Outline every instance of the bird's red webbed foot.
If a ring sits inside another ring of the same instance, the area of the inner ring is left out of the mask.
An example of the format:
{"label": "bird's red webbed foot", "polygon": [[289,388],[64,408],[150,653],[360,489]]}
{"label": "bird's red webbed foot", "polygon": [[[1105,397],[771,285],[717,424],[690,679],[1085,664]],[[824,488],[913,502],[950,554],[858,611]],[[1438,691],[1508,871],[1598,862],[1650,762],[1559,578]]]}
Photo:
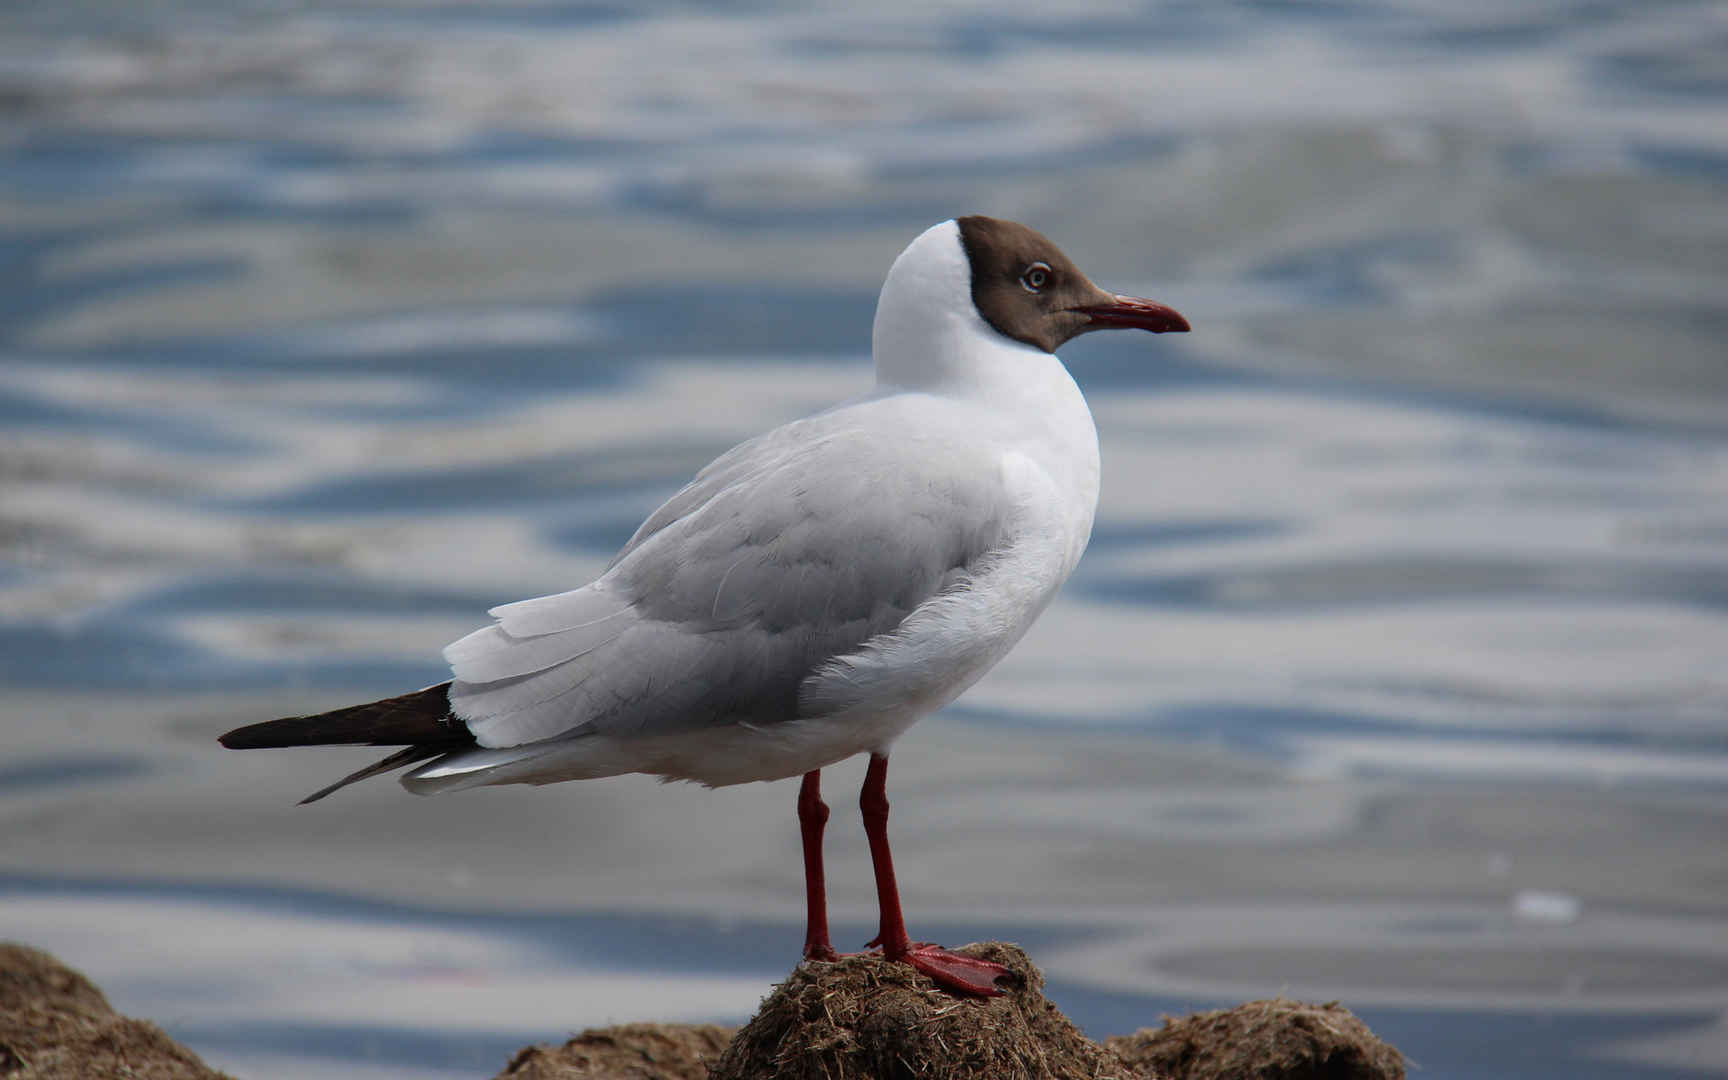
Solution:
{"label": "bird's red webbed foot", "polygon": [[1009,970],[1002,965],[953,952],[932,944],[915,944],[904,959],[920,972],[951,992],[987,997],[1000,995],[1004,992],[996,984],[998,980],[1009,974]]}
{"label": "bird's red webbed foot", "polygon": [[[884,959],[907,963],[951,993],[966,994],[984,997],[999,996],[1005,992],[996,985],[1000,979],[1010,974],[1009,969],[996,963],[956,953],[934,944],[903,941],[892,947],[883,947]],[[882,945],[879,939],[869,943],[870,948]]]}
{"label": "bird's red webbed foot", "polygon": [[[996,985],[998,980],[1010,974],[1009,969],[999,964],[953,952],[935,944],[906,942],[894,949],[883,949],[883,958],[889,961],[907,963],[951,993],[984,997],[999,996],[1005,992]],[[859,953],[837,953],[827,942],[807,942],[802,961],[832,962],[848,956],[867,955]],[[880,948],[880,941],[872,940],[866,948]]]}

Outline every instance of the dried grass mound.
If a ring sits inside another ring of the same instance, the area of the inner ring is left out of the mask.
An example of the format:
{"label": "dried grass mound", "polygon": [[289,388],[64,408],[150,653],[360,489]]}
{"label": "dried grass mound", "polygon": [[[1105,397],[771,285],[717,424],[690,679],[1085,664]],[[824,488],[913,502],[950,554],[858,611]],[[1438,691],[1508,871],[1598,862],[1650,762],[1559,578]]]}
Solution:
{"label": "dried grass mound", "polygon": [[710,1062],[717,1058],[737,1030],[712,1024],[637,1023],[586,1030],[559,1047],[532,1046],[519,1051],[495,1080],[706,1080]]}
{"label": "dried grass mound", "polygon": [[42,951],[11,943],[0,943],[0,1076],[10,1080],[88,1080],[95,1077],[125,1077],[131,1080],[231,1080],[225,1075],[209,1068],[195,1055],[152,1024],[116,1015],[95,984]]}
{"label": "dried grass mound", "polygon": [[996,943],[967,946],[956,951],[1005,965],[1012,975],[1001,984],[1007,993],[987,1000],[961,999],[942,991],[908,965],[886,962],[876,956],[850,956],[833,963],[804,963],[766,998],[756,1016],[741,1030],[712,1069],[709,1080],[946,1080],[953,1078],[1004,1080],[1140,1080],[1111,1052],[1087,1039],[1042,994],[1043,977],[1018,947]]}
{"label": "dried grass mound", "polygon": [[1314,1005],[1278,998],[1166,1021],[1162,1029],[1143,1029],[1134,1035],[1110,1037],[1105,1043],[1126,1062],[1149,1075],[1155,1072],[1179,1080],[1403,1080],[1405,1073],[1402,1054],[1374,1036],[1360,1020],[1336,1002]]}

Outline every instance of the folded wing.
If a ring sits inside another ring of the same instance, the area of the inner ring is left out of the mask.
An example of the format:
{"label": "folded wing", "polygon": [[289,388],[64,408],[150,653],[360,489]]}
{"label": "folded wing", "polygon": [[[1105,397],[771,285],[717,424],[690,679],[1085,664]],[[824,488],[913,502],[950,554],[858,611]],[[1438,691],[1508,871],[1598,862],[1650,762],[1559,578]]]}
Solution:
{"label": "folded wing", "polygon": [[507,747],[593,732],[614,735],[662,734],[728,723],[773,724],[799,715],[799,685],[823,664],[894,628],[1005,542],[1009,507],[997,460],[972,445],[924,436],[915,424],[885,438],[881,417],[859,423],[868,402],[799,421],[742,445],[720,458],[646,521],[599,580],[581,589],[493,608],[496,621],[446,649],[455,676],[449,702],[483,747]]}

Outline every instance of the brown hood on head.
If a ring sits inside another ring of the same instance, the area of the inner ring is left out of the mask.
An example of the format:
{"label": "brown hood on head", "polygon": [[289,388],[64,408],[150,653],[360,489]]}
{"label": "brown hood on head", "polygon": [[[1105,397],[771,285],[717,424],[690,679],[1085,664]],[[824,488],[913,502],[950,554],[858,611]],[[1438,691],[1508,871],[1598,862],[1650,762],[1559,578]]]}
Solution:
{"label": "brown hood on head", "polygon": [[975,215],[955,219],[971,269],[971,289],[974,305],[987,323],[1004,336],[1052,353],[1067,340],[1087,331],[1111,328],[1138,328],[1156,332],[1188,331],[1188,322],[1174,310],[1153,301],[1115,295],[1097,287],[1047,238],[1022,224]]}

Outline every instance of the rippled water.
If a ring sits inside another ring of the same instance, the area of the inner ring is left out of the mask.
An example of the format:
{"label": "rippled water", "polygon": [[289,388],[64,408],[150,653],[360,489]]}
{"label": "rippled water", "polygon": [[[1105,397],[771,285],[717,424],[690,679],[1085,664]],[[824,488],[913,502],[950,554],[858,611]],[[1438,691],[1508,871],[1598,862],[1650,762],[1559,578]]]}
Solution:
{"label": "rippled water", "polygon": [[[800,917],[795,830],[786,784],[711,793],[627,779],[419,801],[380,781],[299,811],[292,800],[357,764],[347,753],[222,754],[212,737],[234,723],[335,705],[440,679],[437,650],[497,603],[585,581],[658,501],[732,441],[864,388],[874,293],[894,253],[929,223],[969,211],[1023,219],[1051,235],[1102,284],[1173,303],[1197,328],[1183,339],[1098,335],[1063,351],[1097,413],[1107,476],[1093,547],[1061,599],[1008,662],[895,755],[896,844],[915,933],[932,938],[1016,937],[1047,967],[1055,1000],[1096,1035],[1130,1030],[1170,1012],[1278,992],[1345,1000],[1435,1077],[1702,1077],[1728,1067],[1728,307],[1728,19],[1707,2],[877,6],[872,12],[366,2],[342,5],[28,4],[0,11],[0,669],[7,687],[0,778],[0,921],[6,934],[54,949],[219,1064],[247,1076],[483,1075],[520,1043],[615,1019],[741,1019],[794,958]],[[833,779],[832,885],[842,941],[867,938],[874,905],[844,768]]]}

